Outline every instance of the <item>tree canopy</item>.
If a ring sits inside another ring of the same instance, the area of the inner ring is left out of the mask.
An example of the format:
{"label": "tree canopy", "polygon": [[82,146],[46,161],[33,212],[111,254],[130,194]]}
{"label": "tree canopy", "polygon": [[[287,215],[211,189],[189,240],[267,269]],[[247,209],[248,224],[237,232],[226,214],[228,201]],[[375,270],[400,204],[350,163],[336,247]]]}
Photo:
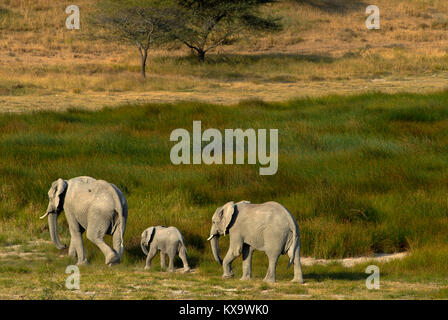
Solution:
{"label": "tree canopy", "polygon": [[97,26],[103,30],[102,37],[110,40],[127,41],[137,46],[141,57],[141,75],[146,78],[146,67],[149,50],[154,46],[170,41],[179,40],[194,52],[200,61],[204,61],[206,53],[219,46],[232,43],[245,32],[257,32],[276,31],[281,29],[279,18],[267,16],[261,13],[261,7],[277,0],[100,0],[97,4],[91,20]]}
{"label": "tree canopy", "polygon": [[143,77],[146,78],[146,65],[148,56],[148,52],[152,46],[166,42],[174,39],[171,31],[176,19],[176,12],[172,6],[163,5],[162,1],[134,0],[103,0],[98,3],[96,11],[92,20],[95,24],[103,30],[103,37],[112,40],[124,40],[136,45],[139,51],[141,58],[141,72]]}
{"label": "tree canopy", "polygon": [[200,61],[204,61],[205,55],[207,52],[221,45],[228,44],[237,39],[243,32],[250,31],[277,31],[281,29],[280,18],[264,16],[260,11],[261,6],[270,3],[277,2],[274,0],[175,0],[178,9],[181,13],[174,32],[177,38],[196,53]]}

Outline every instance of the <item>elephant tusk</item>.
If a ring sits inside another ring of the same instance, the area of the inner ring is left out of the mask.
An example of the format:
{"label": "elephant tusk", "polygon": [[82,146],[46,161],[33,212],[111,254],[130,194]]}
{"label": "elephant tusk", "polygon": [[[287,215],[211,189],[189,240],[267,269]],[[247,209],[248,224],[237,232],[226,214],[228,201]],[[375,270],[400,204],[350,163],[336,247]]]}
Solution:
{"label": "elephant tusk", "polygon": [[210,235],[208,239],[207,237],[207,241],[211,241],[209,240],[213,239],[214,235]]}
{"label": "elephant tusk", "polygon": [[44,219],[49,213],[50,212],[46,212],[43,216],[40,217],[40,219]]}

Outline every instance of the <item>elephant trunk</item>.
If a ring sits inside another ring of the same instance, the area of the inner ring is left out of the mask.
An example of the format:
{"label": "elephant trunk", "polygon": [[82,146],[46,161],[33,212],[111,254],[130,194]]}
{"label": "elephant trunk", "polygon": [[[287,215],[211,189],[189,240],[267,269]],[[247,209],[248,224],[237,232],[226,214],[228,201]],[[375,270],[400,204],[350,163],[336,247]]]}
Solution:
{"label": "elephant trunk", "polygon": [[147,250],[146,245],[144,239],[142,239],[140,244],[141,246],[141,248],[145,255],[148,255],[148,248]]}
{"label": "elephant trunk", "polygon": [[55,245],[59,250],[66,248],[66,246],[62,244],[61,243],[59,238],[58,231],[57,221],[58,215],[55,213],[50,213],[48,216],[48,221],[50,233],[51,238]]}
{"label": "elephant trunk", "polygon": [[215,235],[211,237],[210,241],[213,255],[216,261],[222,265],[222,260],[219,254],[219,235]]}

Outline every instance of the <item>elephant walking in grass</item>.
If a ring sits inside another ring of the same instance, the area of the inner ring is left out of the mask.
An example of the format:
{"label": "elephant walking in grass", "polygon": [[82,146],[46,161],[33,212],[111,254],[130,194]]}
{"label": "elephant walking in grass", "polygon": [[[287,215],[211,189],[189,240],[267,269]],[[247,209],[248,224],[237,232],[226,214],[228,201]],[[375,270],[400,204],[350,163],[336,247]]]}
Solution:
{"label": "elephant walking in grass", "polygon": [[147,257],[146,262],[145,269],[150,269],[152,260],[159,250],[160,252],[161,269],[165,269],[166,257],[167,254],[169,258],[168,272],[174,272],[174,260],[177,253],[182,260],[184,268],[183,272],[189,272],[190,268],[187,259],[187,252],[183,236],[177,228],[173,227],[156,226],[148,228],[141,234],[141,246],[142,250]]}
{"label": "elephant walking in grass", "polygon": [[[53,182],[48,194],[49,200],[47,211],[41,218],[42,219],[48,216],[48,221],[51,238],[58,249],[67,248],[59,240],[57,221],[59,215],[64,209],[71,237],[68,254],[77,259],[77,265],[87,264],[84,246],[82,240],[82,236],[85,230],[88,239],[98,246],[105,256],[106,265],[112,265],[120,262],[124,250],[123,241],[126,225],[128,210],[126,198],[119,188],[112,184],[103,180],[99,180],[84,176],[67,180],[59,179]],[[113,236],[113,249],[103,241],[106,234]]]}
{"label": "elephant walking in grass", "polygon": [[[276,282],[276,265],[280,255],[287,253],[290,259],[288,267],[294,263],[294,275],[293,282],[303,283],[303,279],[300,261],[300,237],[298,224],[289,211],[277,202],[268,202],[261,204],[252,204],[246,200],[236,203],[232,201],[217,209],[212,218],[212,225],[209,239],[215,260],[223,265],[223,278],[233,277],[231,264],[241,253],[243,260],[243,275],[241,280],[252,279],[252,256],[255,249],[265,252],[269,260],[269,267],[264,282]],[[220,258],[218,241],[219,237],[228,233],[230,237],[230,245],[224,260]]]}

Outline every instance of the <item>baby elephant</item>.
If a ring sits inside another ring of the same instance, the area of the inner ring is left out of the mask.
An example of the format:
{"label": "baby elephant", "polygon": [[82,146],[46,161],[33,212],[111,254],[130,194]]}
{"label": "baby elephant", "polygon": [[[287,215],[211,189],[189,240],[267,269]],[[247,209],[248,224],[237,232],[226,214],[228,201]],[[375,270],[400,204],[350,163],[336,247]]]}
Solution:
{"label": "baby elephant", "polygon": [[148,228],[141,234],[141,247],[143,251],[147,256],[145,270],[150,269],[152,260],[160,249],[160,255],[161,267],[165,269],[165,255],[167,254],[169,258],[168,272],[174,272],[174,260],[177,253],[182,260],[184,268],[184,272],[189,272],[190,270],[187,259],[187,253],[184,238],[178,229],[174,227],[157,226]]}

